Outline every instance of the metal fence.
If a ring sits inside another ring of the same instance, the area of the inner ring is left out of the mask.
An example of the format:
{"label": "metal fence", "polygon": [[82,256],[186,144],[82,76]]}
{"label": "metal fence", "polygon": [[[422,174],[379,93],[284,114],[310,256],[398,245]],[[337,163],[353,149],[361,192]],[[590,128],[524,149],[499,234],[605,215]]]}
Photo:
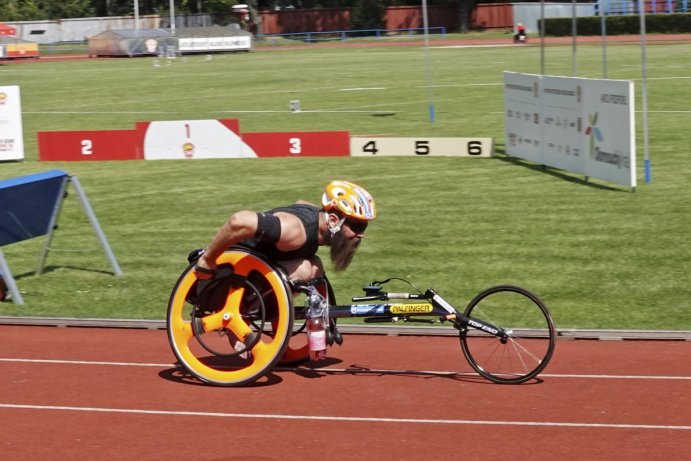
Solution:
{"label": "metal fence", "polygon": [[[640,8],[638,0],[598,0],[594,5],[596,14],[603,14],[607,16],[612,15],[620,15],[637,14]],[[689,0],[644,0],[645,12],[649,14],[689,13]]]}
{"label": "metal fence", "polygon": [[[158,15],[145,15],[138,17],[139,21],[135,23],[135,18],[130,16],[82,18],[55,20],[27,21],[10,22],[5,23],[15,28],[17,32],[16,37],[36,43],[43,44],[86,42],[89,38],[109,30],[136,29],[151,29],[168,28],[171,20]],[[175,21],[177,27],[204,27],[212,25],[212,17],[207,14],[176,16]]]}
{"label": "metal fence", "polygon": [[[407,36],[413,38],[421,36],[424,32],[425,28],[405,28],[391,30],[381,29],[342,30],[338,31],[309,32],[276,34],[257,34],[255,39],[270,43],[273,45],[284,44],[288,41],[296,41],[304,43],[311,43],[331,41],[347,41],[348,39],[365,38],[385,39],[388,38],[399,38]],[[429,27],[427,32],[444,37],[446,34],[446,27]]]}

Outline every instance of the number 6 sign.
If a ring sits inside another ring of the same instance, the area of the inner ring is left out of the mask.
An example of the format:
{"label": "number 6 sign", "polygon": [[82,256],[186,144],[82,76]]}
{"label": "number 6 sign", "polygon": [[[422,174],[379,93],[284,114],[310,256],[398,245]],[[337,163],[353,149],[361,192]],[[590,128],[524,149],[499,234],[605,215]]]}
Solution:
{"label": "number 6 sign", "polygon": [[392,156],[396,155],[437,156],[484,157],[489,157],[493,155],[493,138],[457,138],[453,137],[435,138],[387,138],[381,137],[375,138],[351,137],[351,156]]}

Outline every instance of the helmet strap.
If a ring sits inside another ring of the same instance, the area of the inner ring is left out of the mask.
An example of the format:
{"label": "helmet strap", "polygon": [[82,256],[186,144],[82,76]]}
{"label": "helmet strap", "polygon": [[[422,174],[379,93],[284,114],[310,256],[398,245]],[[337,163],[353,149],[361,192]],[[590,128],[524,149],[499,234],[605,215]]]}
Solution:
{"label": "helmet strap", "polygon": [[342,217],[339,221],[334,227],[328,226],[329,231],[332,236],[339,232],[342,228],[343,223],[344,223],[346,218]]}

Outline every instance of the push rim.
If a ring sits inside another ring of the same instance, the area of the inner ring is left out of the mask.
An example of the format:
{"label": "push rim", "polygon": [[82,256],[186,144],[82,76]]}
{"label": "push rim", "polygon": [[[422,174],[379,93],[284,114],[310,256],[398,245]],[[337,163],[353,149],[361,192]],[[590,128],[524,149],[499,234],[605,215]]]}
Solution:
{"label": "push rim", "polygon": [[[200,313],[188,300],[193,297],[197,282],[192,267],[188,267],[177,282],[170,299],[167,318],[168,335],[172,350],[180,363],[187,371],[202,381],[223,386],[239,386],[253,382],[269,372],[285,351],[293,326],[293,312],[292,299],[286,281],[279,272],[260,256],[248,250],[234,248],[224,253],[217,261],[218,266],[228,265],[232,267],[234,278],[259,278],[271,293],[263,294],[259,327],[256,319],[247,315],[246,295],[250,286],[257,290],[250,282],[231,284],[221,306],[211,312]],[[223,342],[229,338],[240,339],[246,343],[237,351],[219,354],[220,342],[209,348],[203,347],[198,340],[199,335],[218,335]],[[275,318],[265,323],[266,311],[264,303],[268,296],[275,305]]]}

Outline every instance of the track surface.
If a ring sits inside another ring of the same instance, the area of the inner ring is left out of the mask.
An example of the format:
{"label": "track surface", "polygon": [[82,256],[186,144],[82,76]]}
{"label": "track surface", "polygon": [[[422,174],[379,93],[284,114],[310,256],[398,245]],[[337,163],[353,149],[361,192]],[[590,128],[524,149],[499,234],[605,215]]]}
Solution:
{"label": "track surface", "polygon": [[329,349],[330,358],[322,364],[277,370],[247,388],[219,388],[202,385],[175,368],[164,330],[0,326],[0,451],[3,460],[171,460],[184,459],[207,460],[388,460],[429,459],[634,460],[675,459],[691,450],[691,341],[558,341],[555,356],[540,380],[516,386],[494,385],[474,375],[463,359],[456,337],[347,335],[343,346]]}

